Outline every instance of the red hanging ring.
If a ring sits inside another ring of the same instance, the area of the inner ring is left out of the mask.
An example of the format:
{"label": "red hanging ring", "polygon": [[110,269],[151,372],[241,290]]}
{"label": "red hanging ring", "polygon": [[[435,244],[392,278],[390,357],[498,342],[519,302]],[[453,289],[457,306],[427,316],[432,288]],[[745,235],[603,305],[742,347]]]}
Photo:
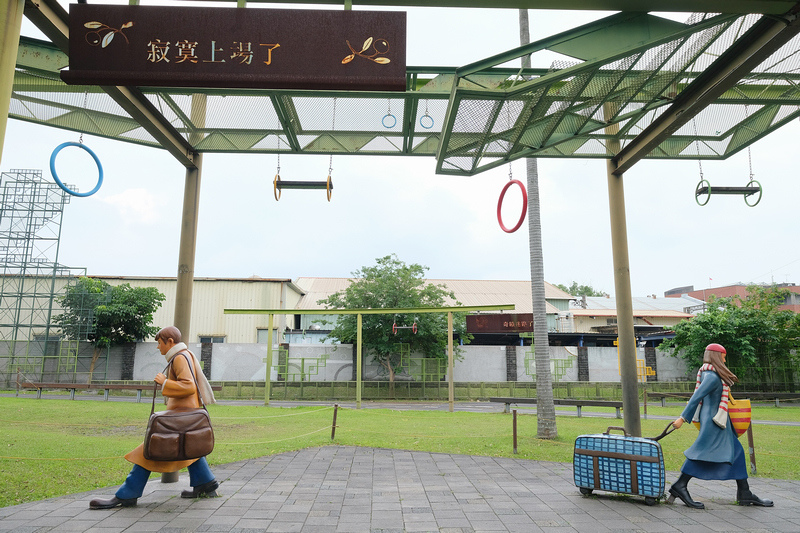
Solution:
{"label": "red hanging ring", "polygon": [[[497,220],[502,230],[507,233],[512,233],[518,230],[521,226],[525,218],[527,210],[527,191],[521,181],[517,180],[510,180],[504,187],[499,198],[497,208]],[[518,184],[521,190],[523,201],[523,205],[521,215],[517,223],[513,228],[509,229],[503,224],[501,213],[503,200],[507,191],[512,184]]]}

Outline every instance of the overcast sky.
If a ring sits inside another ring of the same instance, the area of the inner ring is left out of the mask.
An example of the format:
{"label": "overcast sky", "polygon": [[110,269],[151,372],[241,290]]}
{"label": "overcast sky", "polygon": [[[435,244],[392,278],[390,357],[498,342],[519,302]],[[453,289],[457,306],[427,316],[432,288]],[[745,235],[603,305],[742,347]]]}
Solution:
{"label": "overcast sky", "polygon": [[[501,231],[496,218],[497,199],[510,174],[508,165],[469,178],[435,175],[435,158],[334,156],[332,177],[335,185],[330,204],[322,191],[284,191],[279,203],[273,199],[272,182],[278,161],[275,155],[208,154],[204,155],[195,275],[199,277],[344,277],[392,252],[405,262],[429,266],[429,279],[530,279],[527,221],[514,235]],[[693,194],[699,178],[698,162],[642,161],[624,175],[633,296],[646,296],[689,284],[699,289],[736,283],[800,282],[800,252],[796,246],[800,123],[795,121],[752,146],[752,170],[765,191],[759,205],[750,209],[740,196],[713,197],[705,208],[697,205]],[[185,170],[166,151],[88,136],[83,139],[101,159],[106,177],[100,191],[87,198],[73,197],[65,211],[59,262],[98,275],[175,276]],[[614,294],[606,172],[603,160],[540,159],[539,168],[545,277],[550,284],[578,282]],[[519,46],[517,10],[409,9],[407,65],[461,66]],[[9,120],[1,166],[3,173],[13,169],[40,169],[49,180],[49,159],[54,148],[64,141],[78,141],[77,133]],[[608,13],[530,11],[532,40],[540,39],[600,17]],[[747,150],[724,162],[702,162],[703,173],[712,185],[745,185],[750,177]],[[281,156],[281,175],[284,180],[323,180],[328,175],[328,156]],[[64,152],[59,157],[60,178],[86,191],[94,187],[97,174],[89,157]],[[506,195],[506,226],[518,218],[521,200],[516,192]],[[511,164],[513,178],[526,179],[523,160]],[[39,37],[25,20],[26,34]]]}

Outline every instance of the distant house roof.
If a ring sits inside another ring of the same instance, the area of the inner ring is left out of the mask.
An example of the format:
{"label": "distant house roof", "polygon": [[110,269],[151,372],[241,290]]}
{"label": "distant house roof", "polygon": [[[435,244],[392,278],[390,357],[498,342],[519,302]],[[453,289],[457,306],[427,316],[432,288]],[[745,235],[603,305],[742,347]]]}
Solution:
{"label": "distant house roof", "polygon": [[[633,317],[647,317],[670,318],[691,318],[695,315],[680,311],[653,309],[649,310],[633,309]],[[570,311],[575,316],[612,317],[616,317],[617,313],[616,309],[586,309],[578,308]]]}
{"label": "distant house roof", "polygon": [[[456,296],[456,300],[465,306],[515,304],[514,313],[533,313],[531,281],[499,280],[457,280],[427,279],[428,284],[443,285]],[[304,294],[295,308],[300,309],[324,309],[316,302],[344,289],[350,284],[351,278],[319,278],[303,277],[295,279],[294,284],[303,289]],[[573,300],[574,297],[550,284],[545,282],[545,300]],[[548,301],[547,306],[547,314],[555,314],[560,311]],[[446,305],[455,305],[454,301],[448,301]]]}
{"label": "distant house roof", "polygon": [[[632,306],[635,316],[675,316],[684,315],[688,317],[694,316],[686,310],[701,307],[704,301],[685,295],[679,297],[654,298],[650,297],[632,297]],[[617,305],[615,297],[585,297],[586,307],[581,306],[583,299],[576,302],[580,306],[571,310],[574,314],[583,315],[599,315],[601,310],[610,310],[616,314]]]}

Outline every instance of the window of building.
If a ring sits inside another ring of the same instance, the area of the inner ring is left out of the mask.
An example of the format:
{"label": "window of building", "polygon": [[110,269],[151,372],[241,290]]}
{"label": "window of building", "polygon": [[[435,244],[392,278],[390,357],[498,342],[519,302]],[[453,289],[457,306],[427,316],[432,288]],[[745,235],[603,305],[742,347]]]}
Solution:
{"label": "window of building", "polygon": [[216,336],[212,335],[199,335],[199,343],[225,343],[225,336],[223,335]]}

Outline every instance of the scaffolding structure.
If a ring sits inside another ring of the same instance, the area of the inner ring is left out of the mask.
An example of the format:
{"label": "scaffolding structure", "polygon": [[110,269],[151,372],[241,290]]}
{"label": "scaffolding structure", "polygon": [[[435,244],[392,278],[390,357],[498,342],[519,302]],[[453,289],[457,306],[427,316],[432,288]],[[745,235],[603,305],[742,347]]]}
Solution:
{"label": "scaffolding structure", "polygon": [[0,378],[7,387],[15,382],[19,373],[29,380],[50,381],[74,381],[78,371],[78,354],[80,347],[77,341],[61,341],[61,336],[52,321],[55,300],[67,284],[85,274],[85,269],[70,268],[58,263],[58,257],[64,206],[70,202],[70,196],[53,182],[45,181],[40,170],[13,170],[0,174]]}

